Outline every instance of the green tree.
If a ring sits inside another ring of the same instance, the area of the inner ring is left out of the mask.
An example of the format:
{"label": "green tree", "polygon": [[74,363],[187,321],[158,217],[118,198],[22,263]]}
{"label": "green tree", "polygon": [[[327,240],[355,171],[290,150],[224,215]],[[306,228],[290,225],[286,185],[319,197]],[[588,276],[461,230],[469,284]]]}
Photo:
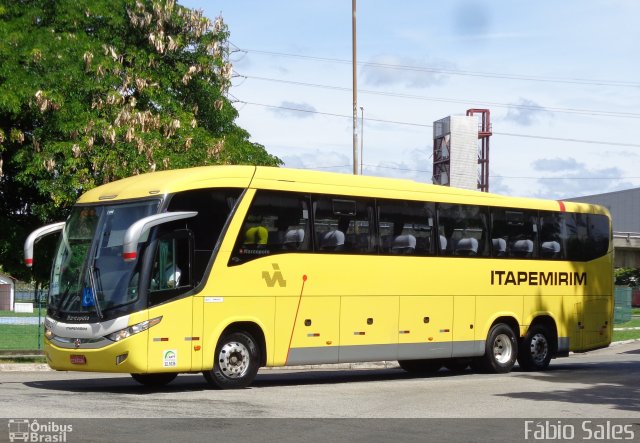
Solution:
{"label": "green tree", "polygon": [[[213,164],[238,164],[281,165],[281,160],[267,153],[264,146],[249,141],[249,134],[234,123],[237,113],[226,97],[232,71],[227,55],[228,29],[220,17],[211,22],[199,12],[178,5],[172,0],[0,0],[0,204],[3,209],[0,218],[0,262],[6,271],[18,277],[27,276],[21,265],[22,242],[31,229],[44,223],[64,219],[70,207],[80,194],[96,186],[124,177],[149,171]],[[47,270],[35,276],[45,281]]]}
{"label": "green tree", "polygon": [[616,285],[625,286],[637,286],[640,282],[640,269],[634,268],[627,268],[624,267],[615,269],[614,273],[615,283]]}

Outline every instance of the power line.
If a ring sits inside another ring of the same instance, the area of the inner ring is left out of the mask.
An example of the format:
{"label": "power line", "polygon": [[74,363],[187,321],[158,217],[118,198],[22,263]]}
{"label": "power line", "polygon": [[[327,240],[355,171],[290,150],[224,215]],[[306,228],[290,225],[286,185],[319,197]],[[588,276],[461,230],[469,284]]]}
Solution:
{"label": "power line", "polygon": [[[359,93],[427,101],[453,103],[469,105],[469,106],[476,105],[506,108],[513,108],[530,110],[542,112],[553,112],[583,115],[625,118],[640,118],[640,113],[633,113],[610,111],[602,111],[572,108],[559,108],[530,105],[498,103],[481,100],[465,100],[423,96],[410,94],[395,93],[391,92],[360,89]],[[337,86],[287,80],[256,76],[251,76],[241,75],[243,78],[270,82],[290,84],[307,87],[311,87],[332,90],[347,92],[352,92],[351,88]]]}
{"label": "power line", "polygon": [[[468,71],[443,68],[439,67],[417,66],[397,64],[372,62],[358,62],[357,64],[364,67],[372,67],[432,73],[477,77],[505,79],[526,81],[584,85],[597,86],[630,87],[636,88],[640,87],[640,83],[636,82],[608,80],[573,78],[549,77],[530,75],[511,74],[492,72]],[[311,56],[307,55],[250,49],[242,49],[240,51],[250,53],[293,58],[307,59],[317,61],[338,63],[345,64],[352,64],[351,60],[325,57]]]}
{"label": "power line", "polygon": [[[494,175],[490,175],[490,178],[510,179],[529,180],[612,180],[635,179],[640,179],[640,176],[628,176],[606,177],[602,177],[566,176],[562,176],[550,177],[546,176],[542,177],[530,176],[516,176]],[[432,173],[432,170],[426,170],[406,168],[382,165],[364,164],[363,166],[373,169],[387,169],[407,172]],[[328,169],[351,168],[352,164],[347,164],[343,165],[323,166],[307,166],[299,167],[299,169],[317,170],[318,169]]]}
{"label": "power line", "polygon": [[491,175],[491,178],[515,179],[532,180],[612,180],[635,179],[640,179],[640,176],[629,176],[607,177],[592,177],[572,176],[550,177],[519,176],[513,176]]}
{"label": "power line", "polygon": [[[584,139],[567,138],[543,136],[528,134],[506,133],[494,131],[492,134],[512,137],[516,137],[537,139],[554,141],[580,143],[625,147],[640,148],[640,144],[625,143]],[[238,100],[239,103],[273,109],[279,109],[296,112],[300,112],[318,115],[322,115],[332,117],[352,119],[352,116],[348,115],[324,112],[307,109],[301,109],[292,107],[272,105]],[[384,123],[427,128],[432,128],[434,125],[393,120],[381,119],[371,117],[366,120],[372,122]]]}

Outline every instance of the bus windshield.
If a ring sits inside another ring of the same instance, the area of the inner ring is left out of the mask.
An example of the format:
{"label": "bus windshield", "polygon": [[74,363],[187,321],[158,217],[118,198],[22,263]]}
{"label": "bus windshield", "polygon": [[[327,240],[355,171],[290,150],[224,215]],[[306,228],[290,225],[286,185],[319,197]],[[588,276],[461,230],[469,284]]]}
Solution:
{"label": "bus windshield", "polygon": [[159,200],[113,205],[91,206],[80,206],[74,207],[67,221],[58,246],[52,271],[49,299],[49,305],[62,312],[84,313],[97,312],[124,305],[136,301],[138,297],[138,272],[134,273],[135,262],[126,262],[122,257],[124,233],[134,222],[157,212]]}

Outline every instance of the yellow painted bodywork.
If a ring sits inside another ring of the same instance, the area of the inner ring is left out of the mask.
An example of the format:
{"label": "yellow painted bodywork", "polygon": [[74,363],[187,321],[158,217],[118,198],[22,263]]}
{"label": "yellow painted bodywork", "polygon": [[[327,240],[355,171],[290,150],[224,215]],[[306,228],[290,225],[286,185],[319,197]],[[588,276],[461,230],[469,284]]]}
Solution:
{"label": "yellow painted bodywork", "polygon": [[[264,335],[265,364],[269,366],[286,365],[292,349],[315,349],[353,346],[455,343],[484,341],[494,321],[505,316],[518,323],[521,337],[535,318],[544,315],[555,319],[559,337],[568,338],[572,352],[607,346],[611,339],[613,308],[612,245],[606,256],[587,263],[559,261],[448,257],[427,257],[288,253],[262,257],[237,266],[228,266],[231,252],[256,189],[284,190],[325,194],[459,203],[559,211],[559,202],[502,196],[423,184],[410,181],[282,169],[246,167],[206,167],[141,175],[99,187],[83,195],[78,203],[89,204],[105,200],[122,200],[172,194],[183,190],[213,187],[249,187],[230,223],[204,287],[195,295],[160,305],[131,317],[131,324],[141,318],[163,317],[163,322],[147,331],[103,349],[85,352],[89,363],[83,368],[65,363],[73,352],[47,345],[47,352],[56,369],[129,372],[198,371],[212,369],[216,344],[226,328],[237,323],[250,323],[257,326]],[[518,272],[588,272],[587,286],[491,285],[491,270]],[[589,204],[564,202],[567,211],[608,214],[605,208]],[[175,368],[164,367],[163,354],[168,350],[176,350],[178,357]],[[115,368],[113,360],[126,349],[131,356],[125,363]],[[153,341],[165,337],[169,341]]]}
{"label": "yellow painted bodywork", "polygon": [[[148,373],[148,330],[114,343],[108,346],[97,349],[70,349],[58,347],[49,340],[44,339],[44,353],[50,367],[57,370],[72,371],[133,373]],[[148,320],[149,311],[137,312],[129,315],[129,326]],[[71,355],[83,355],[86,359],[86,364],[80,365],[71,363]],[[127,355],[126,360],[118,366],[116,363],[116,356]]]}

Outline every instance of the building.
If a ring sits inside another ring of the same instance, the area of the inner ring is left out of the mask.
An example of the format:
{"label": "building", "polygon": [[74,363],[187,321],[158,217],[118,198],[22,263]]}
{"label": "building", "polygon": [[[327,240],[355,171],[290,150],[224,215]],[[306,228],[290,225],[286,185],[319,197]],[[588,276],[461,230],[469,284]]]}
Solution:
{"label": "building", "polygon": [[614,235],[615,266],[619,267],[640,268],[640,187],[631,189],[600,194],[566,199],[570,201],[583,202],[597,204],[605,207],[611,212]]}
{"label": "building", "polygon": [[13,311],[14,307],[15,290],[16,280],[12,277],[8,275],[0,273],[0,311]]}
{"label": "building", "polygon": [[433,183],[441,185],[473,190],[478,190],[478,124],[477,117],[467,116],[450,116],[434,122],[433,127],[434,148],[433,155]]}

